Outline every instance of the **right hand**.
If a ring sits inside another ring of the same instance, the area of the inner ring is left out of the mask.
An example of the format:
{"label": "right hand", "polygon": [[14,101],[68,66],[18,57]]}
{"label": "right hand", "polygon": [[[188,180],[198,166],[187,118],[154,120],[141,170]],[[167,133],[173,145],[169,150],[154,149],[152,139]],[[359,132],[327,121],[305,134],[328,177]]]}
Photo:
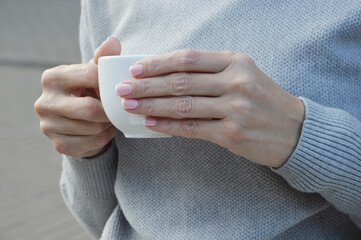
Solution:
{"label": "right hand", "polygon": [[93,59],[88,64],[78,64],[63,66],[58,66],[54,68],[46,70],[43,74],[41,80],[43,92],[39,99],[35,102],[34,107],[40,118],[40,127],[42,131],[52,142],[56,150],[60,153],[75,157],[88,157],[93,156],[101,152],[109,141],[116,135],[117,130],[109,121],[105,114],[99,97],[98,82],[98,72],[97,61],[100,56],[119,55],[121,51],[121,46],[119,40],[114,37],[109,38],[95,51]]}

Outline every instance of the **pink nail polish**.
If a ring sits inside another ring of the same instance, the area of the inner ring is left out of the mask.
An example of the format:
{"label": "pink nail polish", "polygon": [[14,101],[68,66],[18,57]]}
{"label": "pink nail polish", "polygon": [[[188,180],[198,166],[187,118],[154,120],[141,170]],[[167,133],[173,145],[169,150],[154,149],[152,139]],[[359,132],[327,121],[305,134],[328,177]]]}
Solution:
{"label": "pink nail polish", "polygon": [[139,64],[135,64],[137,65],[132,65],[129,69],[130,73],[134,76],[138,76],[142,74],[143,74],[144,70],[144,69],[143,65]]}
{"label": "pink nail polish", "polygon": [[153,127],[156,126],[157,122],[155,119],[148,119],[150,118],[144,120],[144,125],[149,127]]}
{"label": "pink nail polish", "polygon": [[123,108],[126,109],[134,109],[138,107],[138,101],[134,99],[124,99],[123,104]]}
{"label": "pink nail polish", "polygon": [[120,97],[121,96],[125,96],[131,94],[133,92],[133,88],[132,85],[128,84],[118,84],[116,87],[117,91]]}

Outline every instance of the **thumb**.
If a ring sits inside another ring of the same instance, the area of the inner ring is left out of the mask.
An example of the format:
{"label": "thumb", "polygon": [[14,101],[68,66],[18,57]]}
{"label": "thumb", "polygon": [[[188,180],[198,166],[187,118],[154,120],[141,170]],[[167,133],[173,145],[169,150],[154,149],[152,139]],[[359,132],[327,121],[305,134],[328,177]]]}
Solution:
{"label": "thumb", "polygon": [[121,51],[121,47],[120,40],[116,37],[109,37],[95,50],[93,58],[94,61],[97,65],[99,57],[106,56],[116,55],[120,55]]}

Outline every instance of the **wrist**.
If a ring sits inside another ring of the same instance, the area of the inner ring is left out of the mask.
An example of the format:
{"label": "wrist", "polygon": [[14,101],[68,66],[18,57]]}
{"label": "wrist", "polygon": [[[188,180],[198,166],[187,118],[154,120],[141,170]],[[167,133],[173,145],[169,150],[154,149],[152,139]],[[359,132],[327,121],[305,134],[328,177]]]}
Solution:
{"label": "wrist", "polygon": [[279,161],[273,163],[271,167],[275,169],[282,167],[288,160],[292,155],[296,148],[300,139],[301,134],[304,120],[305,118],[305,108],[304,104],[300,98],[294,97],[294,103],[289,115],[290,124],[291,128],[288,132],[289,138],[287,149],[285,152],[284,158]]}
{"label": "wrist", "polygon": [[97,149],[87,152],[85,156],[83,156],[83,158],[89,160],[93,158],[95,158],[101,155],[106,152],[111,145],[112,141],[109,141],[105,146],[98,149]]}

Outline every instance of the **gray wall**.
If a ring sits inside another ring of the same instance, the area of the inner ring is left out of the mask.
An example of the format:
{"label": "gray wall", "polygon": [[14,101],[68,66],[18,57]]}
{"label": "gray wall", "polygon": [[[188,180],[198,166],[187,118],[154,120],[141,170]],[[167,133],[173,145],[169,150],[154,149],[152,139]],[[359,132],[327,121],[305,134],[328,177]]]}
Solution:
{"label": "gray wall", "polygon": [[91,239],[73,218],[62,200],[59,190],[59,180],[61,168],[61,156],[55,152],[50,141],[40,133],[39,120],[33,109],[34,102],[41,94],[40,78],[43,71],[47,68],[60,64],[80,63],[80,56],[78,42],[78,28],[80,5],[78,0],[0,0],[0,149],[0,240],[47,239],[75,240]]}

